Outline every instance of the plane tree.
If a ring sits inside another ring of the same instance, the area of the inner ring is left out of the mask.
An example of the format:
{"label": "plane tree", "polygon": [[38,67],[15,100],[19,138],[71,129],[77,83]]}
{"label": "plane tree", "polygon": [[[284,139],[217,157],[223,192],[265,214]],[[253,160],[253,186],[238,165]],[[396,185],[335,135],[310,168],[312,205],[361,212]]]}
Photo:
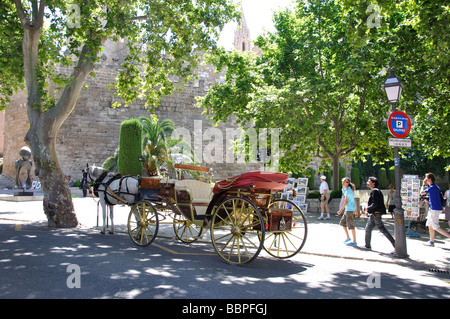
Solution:
{"label": "plane tree", "polygon": [[[116,93],[126,106],[137,98],[143,99],[149,107],[157,106],[161,97],[172,93],[175,87],[170,80],[169,74],[180,78],[181,85],[191,79],[200,60],[199,51],[214,50],[220,30],[227,22],[238,18],[239,13],[231,0],[86,0],[13,0],[0,0],[0,46],[2,53],[0,60],[0,107],[5,109],[9,96],[19,88],[24,88],[28,97],[27,104],[29,128],[24,140],[30,147],[44,194],[43,206],[50,227],[75,227],[77,223],[70,192],[59,164],[55,148],[55,140],[59,129],[76,105],[78,97],[89,76],[95,76],[95,63],[100,59],[102,48],[107,39],[125,39],[129,51],[115,82]],[[56,64],[70,67],[71,73],[67,76],[56,73]],[[50,90],[51,85],[55,85],[58,90]]]}
{"label": "plane tree", "polygon": [[[383,61],[374,31],[361,24],[368,16],[353,8],[347,8],[337,1],[298,1],[297,7],[279,12],[274,15],[275,31],[257,39],[256,44],[262,50],[260,56],[247,52],[224,52],[211,56],[210,60],[220,70],[227,70],[223,82],[213,86],[204,98],[199,99],[199,103],[214,122],[227,120],[228,116],[233,114],[241,125],[259,128],[280,127],[279,147],[280,151],[279,169],[286,172],[298,172],[303,170],[313,156],[332,164],[333,172],[339,172],[339,159],[358,156],[370,151],[374,158],[384,159],[390,156],[387,142],[388,132],[384,121],[390,108],[380,88],[386,77]],[[334,189],[339,185],[339,174],[335,173],[333,180]]]}

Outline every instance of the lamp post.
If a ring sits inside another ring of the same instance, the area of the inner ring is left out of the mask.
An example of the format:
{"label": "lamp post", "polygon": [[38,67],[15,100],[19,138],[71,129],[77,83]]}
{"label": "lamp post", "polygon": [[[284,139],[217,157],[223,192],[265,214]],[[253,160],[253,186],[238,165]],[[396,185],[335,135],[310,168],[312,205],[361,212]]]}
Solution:
{"label": "lamp post", "polygon": [[[404,211],[402,207],[400,188],[401,190],[400,171],[400,163],[398,155],[398,147],[394,145],[395,182],[395,210],[394,208],[395,224],[394,232],[395,238],[395,256],[401,258],[408,258],[406,243],[404,215]],[[382,87],[384,89],[392,108],[392,112],[397,111],[396,107],[401,97],[403,85],[395,75],[393,71],[390,71],[390,74]]]}

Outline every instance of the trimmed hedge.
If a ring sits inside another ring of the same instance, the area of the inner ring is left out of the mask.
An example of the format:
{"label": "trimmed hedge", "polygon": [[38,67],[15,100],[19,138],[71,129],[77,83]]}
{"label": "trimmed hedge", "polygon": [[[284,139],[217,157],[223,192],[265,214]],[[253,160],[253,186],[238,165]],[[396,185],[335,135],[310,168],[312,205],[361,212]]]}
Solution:
{"label": "trimmed hedge", "polygon": [[354,184],[356,189],[359,189],[360,187],[360,173],[359,168],[355,167],[352,167],[351,170],[351,180],[353,184]]}
{"label": "trimmed hedge", "polygon": [[130,119],[122,122],[120,131],[119,146],[119,152],[117,161],[118,173],[125,175],[135,175],[133,176],[141,175],[142,171],[142,165],[138,158],[142,153],[142,124],[136,119]]}
{"label": "trimmed hedge", "polygon": [[379,178],[378,176],[379,181],[379,185],[380,189],[387,189],[388,187],[388,182],[386,169],[383,167],[379,169]]}

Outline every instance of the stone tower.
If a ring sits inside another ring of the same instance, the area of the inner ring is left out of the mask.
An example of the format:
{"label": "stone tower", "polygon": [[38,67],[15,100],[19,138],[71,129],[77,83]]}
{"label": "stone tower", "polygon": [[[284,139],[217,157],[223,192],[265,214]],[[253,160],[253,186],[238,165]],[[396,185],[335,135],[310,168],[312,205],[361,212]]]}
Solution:
{"label": "stone tower", "polygon": [[235,31],[234,38],[234,46],[236,50],[245,51],[250,51],[251,49],[250,32],[248,27],[246,23],[245,16],[242,7],[241,8],[241,19],[240,23]]}

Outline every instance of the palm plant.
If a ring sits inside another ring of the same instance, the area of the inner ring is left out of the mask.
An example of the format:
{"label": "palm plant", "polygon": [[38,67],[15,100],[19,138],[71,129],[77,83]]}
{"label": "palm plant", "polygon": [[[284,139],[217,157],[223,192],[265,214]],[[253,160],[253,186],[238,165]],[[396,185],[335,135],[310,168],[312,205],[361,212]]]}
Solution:
{"label": "palm plant", "polygon": [[190,146],[181,138],[174,138],[171,136],[175,129],[175,126],[173,122],[169,120],[160,121],[155,114],[152,114],[150,118],[142,117],[138,119],[141,123],[143,127],[144,138],[143,139],[143,149],[145,161],[144,160],[143,165],[150,176],[156,176],[160,173],[159,168],[165,162],[169,168],[173,166],[174,159],[172,159],[178,155],[172,152],[176,146],[189,149],[190,151]]}

